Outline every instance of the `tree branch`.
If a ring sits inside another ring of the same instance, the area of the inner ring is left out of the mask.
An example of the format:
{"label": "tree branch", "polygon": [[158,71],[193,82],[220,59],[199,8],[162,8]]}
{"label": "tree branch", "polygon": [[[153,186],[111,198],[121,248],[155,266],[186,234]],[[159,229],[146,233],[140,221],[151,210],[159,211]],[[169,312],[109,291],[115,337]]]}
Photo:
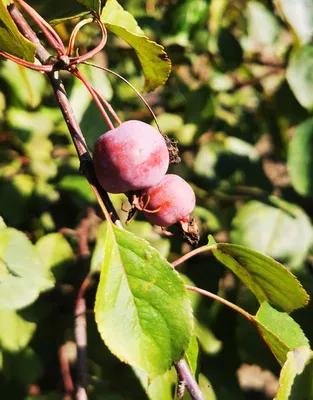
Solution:
{"label": "tree branch", "polygon": [[[103,189],[98,182],[95,173],[92,160],[87,147],[85,140],[68,99],[65,88],[62,82],[59,78],[57,72],[52,73],[46,73],[49,79],[73,141],[81,164],[80,171],[85,176],[95,192],[102,200],[111,217],[113,223],[119,227],[123,228],[122,224],[107,193]],[[75,337],[78,354],[78,362],[77,366],[78,370],[79,380],[76,396],[76,400],[87,400],[87,395],[86,391],[87,383],[87,348],[86,325],[86,305],[84,297],[85,291],[90,282],[90,275],[88,275],[84,281],[78,293],[75,309]],[[42,46],[38,38],[25,19],[14,5],[9,5],[8,9],[14,21],[23,35],[36,45],[36,55],[39,61],[43,64],[47,64],[51,56],[47,50]],[[175,366],[181,382],[185,381],[185,385],[193,400],[205,400],[197,383],[194,378],[185,360],[180,360]]]}

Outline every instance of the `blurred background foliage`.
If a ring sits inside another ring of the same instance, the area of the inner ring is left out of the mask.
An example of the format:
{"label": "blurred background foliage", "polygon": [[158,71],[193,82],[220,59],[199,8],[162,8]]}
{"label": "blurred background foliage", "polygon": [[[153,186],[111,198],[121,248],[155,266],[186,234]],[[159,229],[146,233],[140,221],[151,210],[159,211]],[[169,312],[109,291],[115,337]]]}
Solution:
{"label": "blurred background foliage", "polygon": [[[164,133],[178,140],[182,162],[169,169],[189,181],[198,196],[195,214],[201,226],[201,244],[206,243],[208,234],[213,234],[217,241],[241,244],[258,250],[282,262],[297,275],[308,292],[313,295],[313,182],[313,121],[311,115],[313,103],[313,47],[311,43],[313,30],[313,1],[300,0],[276,1],[221,0],[126,0],[120,2],[136,19],[149,38],[163,44],[172,62],[172,73],[166,85],[144,96],[155,112]],[[79,173],[79,163],[69,135],[45,76],[3,60],[0,65],[0,214],[3,218],[0,231],[9,232],[12,257],[20,257],[19,245],[29,252],[30,263],[42,271],[37,280],[31,275],[16,288],[21,293],[20,304],[0,310],[0,383],[2,399],[53,400],[65,398],[60,362],[65,353],[69,358],[74,379],[76,359],[73,330],[73,308],[78,289],[89,269],[98,270],[103,227],[96,201],[86,180]],[[255,330],[244,319],[222,305],[194,295],[193,300],[200,351],[199,358],[200,383],[207,399],[272,399],[277,391],[279,366]],[[89,399],[171,399],[175,380],[173,370],[152,383],[147,396],[140,372],[121,363],[104,347],[90,312],[87,322],[90,379]],[[257,310],[256,300],[237,280],[212,258],[200,256],[188,261],[181,269],[187,281],[218,294],[252,312]],[[111,104],[122,120],[139,119],[153,124],[152,118],[130,87],[116,78],[88,66],[81,66],[80,70]],[[83,85],[64,72],[63,77],[72,104],[91,151],[96,139],[108,129]],[[110,33],[105,49],[92,61],[110,68],[125,77],[140,91],[145,81],[136,54],[123,42]],[[146,239],[171,261],[191,249],[179,236],[165,237],[138,214],[127,229]],[[48,19],[60,18],[69,13],[83,11],[76,3],[60,1],[29,1]],[[98,28],[89,24],[79,33],[78,42],[82,53],[99,42]],[[293,314],[309,339],[313,339],[312,309],[311,305]],[[56,25],[57,30],[66,43],[77,19]],[[114,195],[112,199],[124,222],[127,216],[123,209],[127,207],[126,196]],[[92,311],[97,279],[87,293],[88,308]]]}

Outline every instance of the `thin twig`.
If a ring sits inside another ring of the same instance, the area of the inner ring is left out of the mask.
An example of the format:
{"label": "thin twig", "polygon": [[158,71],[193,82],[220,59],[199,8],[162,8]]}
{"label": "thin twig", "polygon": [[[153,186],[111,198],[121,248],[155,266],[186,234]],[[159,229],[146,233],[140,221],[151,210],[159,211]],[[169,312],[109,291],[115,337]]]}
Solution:
{"label": "thin twig", "polygon": [[238,80],[234,78],[234,86],[226,91],[229,93],[232,93],[236,91],[245,87],[258,85],[261,81],[270,76],[275,74],[280,75],[284,73],[284,69],[275,68],[273,68],[265,72],[260,76],[256,77],[254,77],[245,81],[238,81]]}
{"label": "thin twig", "polygon": [[187,363],[183,358],[182,360],[181,360],[175,364],[175,366],[177,373],[181,380],[183,379],[185,386],[190,394],[193,400],[205,400],[205,399],[196,381],[191,372]]}
{"label": "thin twig", "polygon": [[172,265],[175,269],[176,268],[185,262],[189,259],[199,254],[212,252],[213,248],[213,246],[204,246],[197,249],[192,250],[173,262],[172,261]]}
{"label": "thin twig", "polygon": [[60,346],[59,351],[59,359],[63,381],[64,387],[66,394],[71,395],[74,391],[74,387],[70,372],[70,368],[69,361],[67,354],[67,349],[66,344],[64,344]]}

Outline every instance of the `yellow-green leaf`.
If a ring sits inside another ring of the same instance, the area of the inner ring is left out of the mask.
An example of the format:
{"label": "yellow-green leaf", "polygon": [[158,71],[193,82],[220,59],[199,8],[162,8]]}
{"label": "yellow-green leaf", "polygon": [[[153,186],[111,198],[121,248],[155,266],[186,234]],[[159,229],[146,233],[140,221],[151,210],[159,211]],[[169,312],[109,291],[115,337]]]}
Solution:
{"label": "yellow-green leaf", "polygon": [[107,1],[102,11],[101,20],[110,31],[122,39],[134,49],[142,66],[145,79],[145,90],[150,91],[165,83],[171,71],[171,63],[167,55],[162,46],[148,39],[143,32],[132,15],[123,9],[119,3],[115,0],[107,0]]}
{"label": "yellow-green leaf", "polygon": [[28,40],[19,32],[2,0],[0,2],[0,50],[11,54],[22,59],[33,62],[34,60],[36,46]]}

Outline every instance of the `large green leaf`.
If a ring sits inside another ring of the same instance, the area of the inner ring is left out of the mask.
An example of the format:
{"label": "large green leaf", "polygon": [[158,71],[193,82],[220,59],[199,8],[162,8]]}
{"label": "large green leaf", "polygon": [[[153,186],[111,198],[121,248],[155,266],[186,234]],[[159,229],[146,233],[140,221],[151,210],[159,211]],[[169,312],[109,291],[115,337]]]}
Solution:
{"label": "large green leaf", "polygon": [[131,14],[124,10],[116,0],[107,0],[107,1],[102,11],[101,18],[102,21],[109,30],[121,38],[132,47],[133,47],[137,55],[142,66],[145,79],[145,90],[148,91],[153,90],[159,86],[164,84],[166,80],[167,80],[171,70],[171,63],[165,52],[163,47],[152,41],[146,37],[134,18]]}
{"label": "large green leaf", "polygon": [[35,301],[41,292],[50,289],[54,286],[54,280],[52,275],[42,264],[38,256],[34,247],[24,233],[12,228],[9,228],[0,230],[0,265],[7,268],[9,273],[5,274],[1,274],[0,289],[0,308],[11,309],[11,310],[25,307]]}
{"label": "large green leaf", "polygon": [[190,301],[182,280],[169,263],[153,248],[144,240],[124,230],[118,228],[109,223],[107,230],[103,264],[96,296],[95,317],[101,337],[112,352],[123,361],[142,369],[151,377],[163,374],[172,364],[180,359],[188,346],[191,336],[193,321]]}
{"label": "large green leaf", "polygon": [[288,352],[295,349],[300,346],[308,346],[309,342],[300,327],[287,313],[278,311],[273,308],[266,302],[264,302],[259,309],[254,320],[261,335],[281,365],[285,363]]}
{"label": "large green leaf", "polygon": [[292,184],[295,190],[300,194],[306,196],[313,196],[313,156],[312,152],[313,144],[313,118],[310,118],[297,127],[289,144],[288,153],[288,168]]}
{"label": "large green leaf", "polygon": [[307,400],[313,398],[313,354],[309,346],[301,346],[288,353],[286,362],[281,371],[280,378],[280,385],[275,400]]}
{"label": "large green leaf", "polygon": [[217,243],[211,247],[215,257],[227,267],[232,270],[255,295],[260,303],[267,301],[280,308],[288,312],[306,305],[309,298],[306,292],[294,275],[278,262],[271,258],[254,250],[242,246],[224,243]]}
{"label": "large green leaf", "polygon": [[33,335],[36,329],[36,323],[31,321],[26,320],[14,310],[0,309],[0,348],[13,352],[18,351],[26,347]]}
{"label": "large green leaf", "polygon": [[[290,59],[286,74],[287,80],[295,96],[301,105],[310,110],[313,106],[313,74],[312,70],[313,66],[313,46],[309,44],[302,47],[293,54]],[[313,4],[312,9],[313,11]]]}
{"label": "large green leaf", "polygon": [[312,36],[313,32],[313,0],[276,0],[275,2],[282,16],[291,27],[296,34],[300,43],[304,44],[309,42]]}
{"label": "large green leaf", "polygon": [[312,243],[313,232],[311,223],[308,217],[301,208],[293,204],[288,203],[275,197],[270,197],[273,206],[259,201],[250,201],[240,208],[232,223],[231,240],[235,243],[252,248],[266,254],[287,264],[292,268],[300,267],[306,258],[310,247]]}
{"label": "large green leaf", "polygon": [[[138,221],[134,220],[127,226],[127,230],[135,234],[148,241],[163,257],[167,257],[169,253],[170,249],[170,241],[166,238],[162,238],[159,233],[155,232],[152,225],[145,221]],[[92,272],[100,271],[103,263],[104,251],[107,229],[106,225],[107,223],[105,220],[100,226],[98,231],[96,245],[92,255],[91,264],[90,268]]]}
{"label": "large green leaf", "polygon": [[25,60],[33,62],[34,60],[36,46],[28,40],[19,32],[2,0],[0,2],[0,51],[7,52],[15,56]]}

